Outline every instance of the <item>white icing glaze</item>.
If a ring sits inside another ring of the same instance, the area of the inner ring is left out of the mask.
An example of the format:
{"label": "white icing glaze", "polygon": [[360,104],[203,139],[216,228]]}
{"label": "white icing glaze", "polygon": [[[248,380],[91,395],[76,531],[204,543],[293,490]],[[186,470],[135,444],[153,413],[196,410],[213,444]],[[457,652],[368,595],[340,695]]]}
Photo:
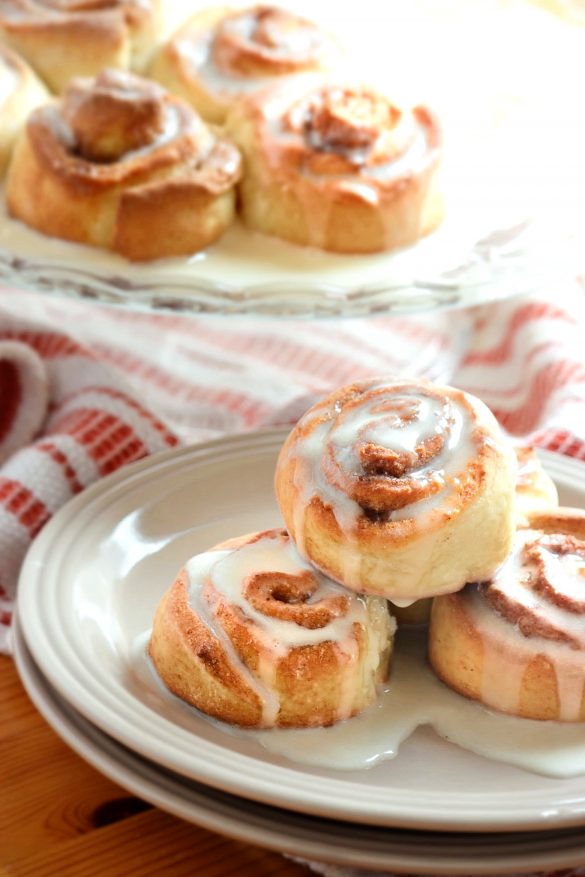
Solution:
{"label": "white icing glaze", "polygon": [[11,97],[18,85],[19,81],[19,76],[13,65],[0,55],[0,107]]}
{"label": "white icing glaze", "polygon": [[585,738],[583,724],[530,721],[494,712],[457,694],[439,681],[425,661],[426,639],[424,632],[401,631],[396,638],[391,680],[380,694],[378,701],[358,716],[327,728],[298,730],[243,731],[208,718],[177,699],[163,686],[145,653],[148,633],[138,639],[131,659],[136,677],[144,695],[154,694],[157,701],[181,712],[213,724],[219,734],[237,735],[255,741],[270,752],[298,763],[315,765],[324,769],[350,770],[370,768],[397,755],[401,744],[420,726],[431,725],[437,734],[449,742],[488,758],[510,764],[535,773],[555,777],[569,777],[585,774]]}
{"label": "white icing glaze", "polygon": [[[164,106],[164,119],[162,129],[158,135],[149,143],[137,149],[128,151],[118,158],[118,162],[129,162],[149,153],[158,148],[162,147],[180,135],[183,129],[180,116],[176,106]],[[39,111],[42,115],[43,123],[50,128],[67,149],[72,150],[76,147],[75,136],[71,127],[63,117],[57,105],[52,104],[44,107]],[[210,142],[214,141],[211,134]]]}
{"label": "white icing glaze", "polygon": [[216,562],[229,555],[229,551],[218,551],[196,556],[186,565],[190,583],[189,594],[189,604],[199,619],[203,622],[220,645],[232,667],[236,668],[240,675],[251,689],[256,693],[262,706],[262,720],[267,724],[273,723],[279,711],[279,702],[271,690],[267,678],[270,674],[267,669],[265,661],[260,664],[258,675],[252,674],[237,653],[230,639],[226,634],[221,624],[217,623],[211,608],[203,597],[201,589],[203,583]]}
{"label": "white icing glaze", "polygon": [[[532,530],[522,530],[517,533],[512,553],[489,584],[490,591],[500,594],[539,621],[571,636],[580,647],[576,649],[568,642],[537,635],[523,636],[517,625],[508,621],[488,604],[484,596],[484,586],[468,586],[463,596],[466,610],[484,645],[483,675],[481,682],[481,697],[486,704],[516,710],[524,673],[530,662],[540,655],[545,657],[556,673],[560,716],[564,721],[573,721],[578,718],[585,687],[585,664],[581,649],[585,647],[585,615],[575,613],[551,602],[547,596],[532,589],[532,577],[536,571],[534,563],[523,558],[524,547],[535,542],[543,534]],[[572,554],[558,556],[543,548],[547,579],[559,595],[582,599],[585,588],[585,564],[582,558]]]}
{"label": "white icing glaze", "polygon": [[176,41],[176,49],[190,75],[194,78],[200,80],[204,87],[211,95],[228,100],[240,94],[252,92],[266,83],[266,78],[235,76],[225,71],[220,70],[215,64],[212,56],[213,30],[207,30],[199,33],[191,33]]}
{"label": "white icing glaze", "polygon": [[[396,386],[390,384],[371,385],[372,398],[348,414],[337,412],[338,416],[319,423],[325,409],[319,405],[300,421],[305,434],[297,439],[289,450],[290,457],[296,459],[293,480],[297,495],[294,512],[295,535],[303,552],[304,514],[314,496],[332,509],[340,528],[350,540],[355,533],[362,510],[357,502],[327,477],[323,467],[324,454],[329,447],[335,461],[347,476],[358,478],[364,474],[359,458],[359,448],[369,442],[405,455],[415,464],[415,448],[434,435],[444,435],[443,448],[427,462],[411,470],[407,476],[415,481],[438,486],[438,490],[429,496],[389,513],[388,520],[393,521],[416,518],[421,528],[437,510],[449,513],[455,510],[452,505],[462,474],[477,454],[478,440],[473,438],[472,414],[452,398],[439,399],[419,394],[416,388],[397,382]],[[396,416],[387,410],[378,410],[389,400],[396,405]],[[400,413],[415,414],[415,420],[402,422]],[[386,386],[389,391],[382,396],[374,394]],[[484,436],[483,443],[490,441]]]}
{"label": "white icing glaze", "polygon": [[[327,188],[342,189],[370,205],[379,205],[381,197],[381,186],[420,172],[428,162],[432,150],[427,129],[412,112],[405,110],[401,127],[410,133],[406,138],[406,147],[397,157],[385,162],[367,164],[367,150],[342,150],[343,154],[355,160],[355,169],[352,173],[338,174],[332,173],[320,174],[302,165],[297,171],[317,186],[322,185]],[[310,74],[295,78],[306,85],[299,87],[293,83],[271,96],[266,96],[262,106],[262,111],[266,133],[264,139],[268,163],[275,168],[280,160],[280,149],[284,146],[298,144],[302,139],[303,135],[287,127],[286,120],[292,105],[312,90],[323,86],[327,81]],[[305,210],[306,221],[310,223],[313,239],[323,241],[330,208],[325,204],[323,217],[312,199],[306,203],[310,209]],[[308,143],[317,152],[328,152],[329,148],[321,145],[315,134],[309,133],[307,137]],[[297,196],[303,198],[303,189],[298,187]]]}
{"label": "white icing glaze", "polygon": [[[213,47],[214,29],[210,29],[199,32],[191,32],[175,42],[176,49],[191,76],[199,80],[208,93],[218,98],[228,101],[240,95],[254,92],[267,84],[274,77],[249,76],[239,75],[220,68],[215,64],[212,51]],[[250,16],[250,30],[252,20]]]}
{"label": "white icing glaze", "polygon": [[[277,661],[291,649],[332,641],[348,656],[348,671],[345,676],[343,689],[340,693],[338,714],[342,718],[350,714],[355,698],[356,686],[360,684],[354,665],[359,654],[352,625],[368,626],[368,614],[365,598],[354,595],[315,570],[301,558],[292,541],[266,535],[261,538],[238,549],[205,552],[190,559],[186,565],[189,587],[189,604],[220,644],[233,667],[257,694],[263,707],[263,722],[267,727],[274,723],[278,713],[279,703],[273,692]],[[265,571],[296,576],[310,571],[317,587],[305,603],[308,608],[334,597],[343,596],[347,602],[347,610],[322,627],[310,629],[297,622],[266,615],[252,605],[243,590],[247,580],[256,573]],[[240,609],[246,619],[254,625],[254,635],[262,645],[257,674],[252,674],[240,658],[229,638],[215,617],[213,604],[208,602],[206,584],[212,585],[214,594],[225,598],[231,605]]]}
{"label": "white icing glaze", "polygon": [[[533,590],[531,586],[531,577],[536,571],[534,564],[522,558],[524,548],[539,539],[540,532],[532,530],[524,530],[517,533],[512,553],[491,581],[489,589],[501,592],[526,609],[538,618],[571,635],[585,648],[585,617],[581,616],[548,601],[545,596]],[[582,600],[585,592],[585,560],[572,554],[561,556],[556,555],[544,548],[541,555],[545,558],[546,575],[557,593]],[[544,647],[541,639],[539,647]],[[571,648],[563,644],[564,649]]]}

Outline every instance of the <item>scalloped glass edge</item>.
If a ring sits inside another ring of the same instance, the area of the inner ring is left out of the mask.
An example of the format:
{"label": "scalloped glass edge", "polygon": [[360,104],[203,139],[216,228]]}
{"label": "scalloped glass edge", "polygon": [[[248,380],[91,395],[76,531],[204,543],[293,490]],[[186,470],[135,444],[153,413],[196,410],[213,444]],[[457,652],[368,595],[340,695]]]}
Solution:
{"label": "scalloped glass edge", "polygon": [[99,270],[83,266],[81,248],[78,263],[68,260],[60,264],[0,248],[0,280],[26,290],[66,296],[134,309],[202,314],[228,314],[297,317],[318,316],[348,317],[387,314],[413,314],[449,307],[467,307],[538,291],[554,280],[577,274],[583,242],[574,234],[542,220],[525,220],[484,235],[467,248],[460,257],[428,272],[409,269],[390,273],[388,280],[345,286],[328,282],[292,278],[237,285],[218,281],[197,275],[197,262],[193,267],[193,278],[178,278],[162,266],[156,265],[156,283],[132,278],[132,262],[120,269]]}

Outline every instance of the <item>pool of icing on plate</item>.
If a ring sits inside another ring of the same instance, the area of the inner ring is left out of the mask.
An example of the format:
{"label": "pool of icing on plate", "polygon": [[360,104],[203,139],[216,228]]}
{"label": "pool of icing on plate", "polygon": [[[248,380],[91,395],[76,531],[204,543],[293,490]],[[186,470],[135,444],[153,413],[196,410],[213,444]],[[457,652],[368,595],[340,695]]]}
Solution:
{"label": "pool of icing on plate", "polygon": [[[426,637],[423,631],[401,631],[397,637],[391,679],[375,703],[360,715],[327,728],[312,729],[252,731],[237,729],[207,718],[220,730],[257,742],[270,753],[303,764],[338,770],[350,770],[370,768],[397,755],[401,744],[420,726],[430,725],[440,737],[476,754],[547,776],[563,778],[585,774],[585,723],[537,722],[497,713],[459,695],[439,681],[426,662]],[[164,688],[146,655],[147,634],[142,634],[133,648],[133,669],[144,686],[176,703],[177,699]],[[204,716],[192,707],[196,716]]]}

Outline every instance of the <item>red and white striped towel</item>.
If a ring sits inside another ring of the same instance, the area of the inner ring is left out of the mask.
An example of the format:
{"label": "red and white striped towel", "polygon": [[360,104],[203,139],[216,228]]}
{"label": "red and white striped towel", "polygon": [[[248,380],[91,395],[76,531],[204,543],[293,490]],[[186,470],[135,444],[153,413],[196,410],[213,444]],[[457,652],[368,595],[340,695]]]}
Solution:
{"label": "red and white striped towel", "polygon": [[[514,299],[468,311],[442,312],[419,317],[321,321],[177,316],[138,313],[0,289],[0,652],[9,650],[9,627],[20,566],[27,548],[46,521],[73,495],[118,467],[159,450],[223,434],[293,422],[313,400],[335,386],[372,374],[402,372],[452,383],[482,397],[512,434],[526,436],[539,445],[585,459],[585,367],[582,338],[585,327],[585,291],[577,282],[569,288],[551,290],[546,298]],[[2,448],[8,448],[8,456],[2,461]]]}

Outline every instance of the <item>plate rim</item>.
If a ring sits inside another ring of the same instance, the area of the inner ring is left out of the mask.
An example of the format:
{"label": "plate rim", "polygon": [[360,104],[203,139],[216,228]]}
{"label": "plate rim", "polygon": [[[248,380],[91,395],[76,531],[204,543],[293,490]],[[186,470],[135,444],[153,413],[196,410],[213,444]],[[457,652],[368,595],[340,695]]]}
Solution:
{"label": "plate rim", "polygon": [[[115,783],[175,816],[247,843],[252,843],[285,855],[298,856],[297,841],[301,841],[308,857],[339,865],[391,872],[468,875],[471,866],[476,874],[501,874],[502,863],[497,861],[490,865],[484,854],[477,859],[463,860],[458,849],[455,860],[438,863],[433,852],[432,862],[427,865],[422,859],[414,859],[394,849],[385,853],[379,849],[374,852],[370,841],[366,851],[339,844],[339,837],[335,837],[335,847],[323,840],[324,826],[329,827],[329,820],[297,813],[292,814],[296,825],[296,831],[292,837],[289,811],[284,813],[286,829],[277,834],[270,823],[278,809],[265,804],[254,803],[255,820],[249,821],[250,802],[175,776],[124,747],[85,719],[53,690],[29,653],[16,616],[14,629],[15,661],[20,679],[34,705],[60,738],[82,758]],[[373,837],[389,845],[389,831],[380,828],[359,825],[361,835]],[[582,859],[563,858],[559,861],[558,854],[544,864],[548,868],[568,868],[580,864]],[[513,862],[515,869],[542,866],[542,850],[538,850],[536,862]],[[417,845],[421,847],[426,833],[407,831]],[[313,829],[318,837],[309,839],[299,834]],[[226,814],[220,812],[222,806],[233,809],[226,825]],[[342,823],[342,840],[352,835]],[[194,813],[193,795],[202,797]],[[489,848],[493,847],[494,837],[482,834],[477,839],[489,836]],[[181,786],[188,789],[181,801]],[[540,841],[546,835],[541,832],[537,836]],[[505,860],[509,866],[509,852]]]}
{"label": "plate rim", "polygon": [[[323,793],[323,777],[309,795],[303,785],[311,787],[310,778],[289,767],[269,764],[270,779],[251,778],[245,773],[256,765],[260,774],[268,764],[238,752],[235,764],[217,766],[225,756],[225,746],[209,745],[216,750],[216,764],[199,763],[196,772],[191,765],[187,772],[171,747],[165,744],[164,751],[153,752],[152,741],[142,739],[137,743],[135,729],[103,701],[93,702],[67,667],[63,667],[37,616],[39,609],[35,594],[44,564],[44,553],[59,550],[59,535],[69,520],[77,520],[80,513],[104,498],[108,499],[119,490],[126,490],[150,474],[155,480],[183,465],[186,458],[195,466],[197,458],[217,460],[221,451],[238,457],[247,446],[251,453],[276,453],[289,430],[285,428],[244,433],[160,453],[123,468],[94,484],[64,506],[38,536],[25,558],[18,589],[18,602],[22,632],[36,662],[56,690],[86,718],[123,744],[156,762],[199,781],[238,795],[293,810],[369,824],[457,831],[539,829],[583,824],[585,811],[585,796],[580,810],[560,800],[551,816],[551,801],[547,801],[547,816],[533,804],[532,793],[507,791],[506,800],[513,813],[503,816],[501,802],[494,806],[489,820],[484,814],[478,823],[471,793],[450,796],[450,808],[436,806],[432,813],[421,814],[418,792],[410,802],[402,789],[400,799],[391,805],[384,799],[384,813],[380,812],[381,800],[371,801],[371,789],[357,810],[356,794],[361,785],[336,778],[326,781],[335,787],[336,795]],[[583,463],[548,451],[543,455],[545,463],[572,482]],[[158,725],[175,727],[175,735],[183,732],[159,715]],[[435,792],[435,805],[444,802],[444,793]],[[474,796],[481,800],[484,812],[486,795],[480,792]],[[280,783],[272,781],[276,770]],[[426,797],[433,800],[433,792]]]}

